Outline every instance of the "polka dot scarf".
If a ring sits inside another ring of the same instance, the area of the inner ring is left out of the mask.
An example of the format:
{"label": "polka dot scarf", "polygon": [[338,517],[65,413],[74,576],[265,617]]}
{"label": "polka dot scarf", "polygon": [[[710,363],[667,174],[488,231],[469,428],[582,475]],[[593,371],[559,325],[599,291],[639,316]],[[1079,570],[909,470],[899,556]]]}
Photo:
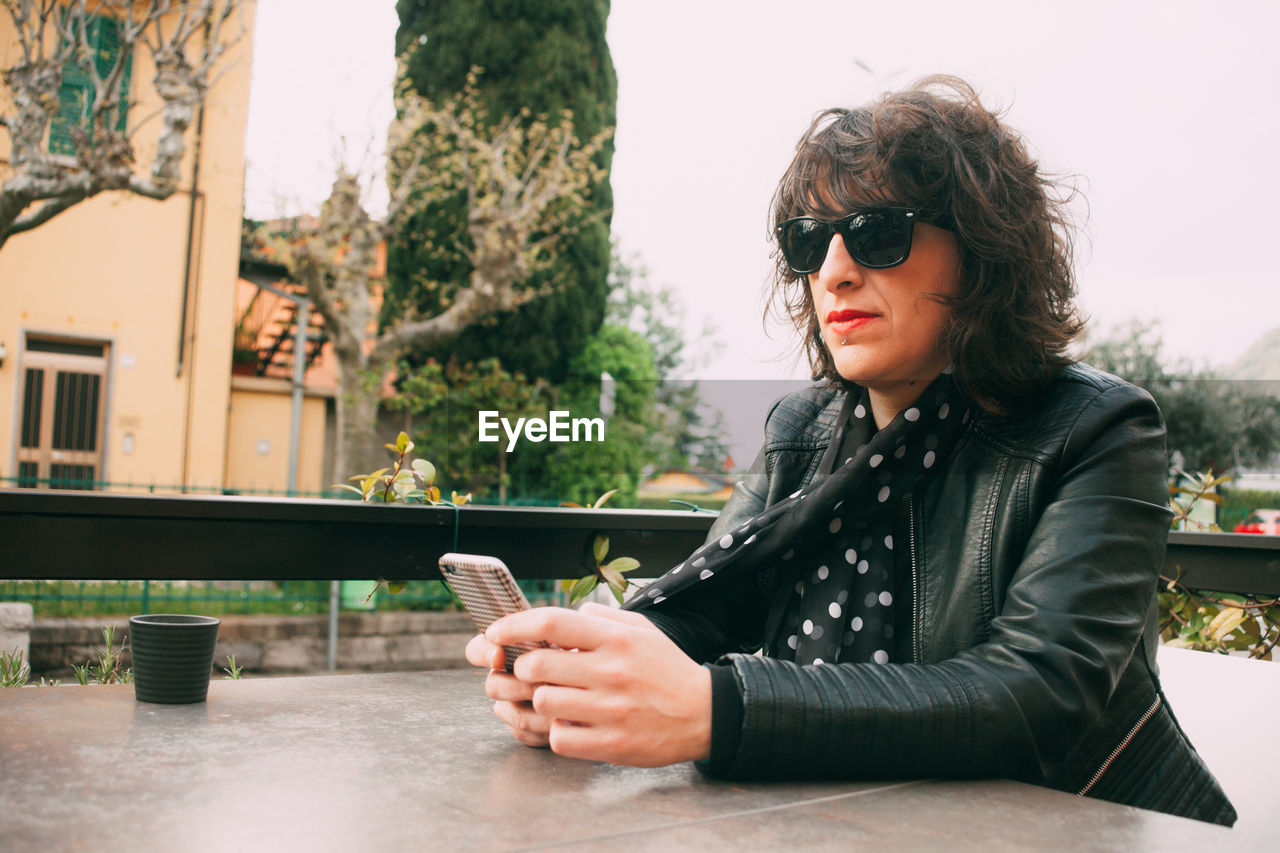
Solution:
{"label": "polka dot scarf", "polygon": [[778,599],[784,610],[771,616],[765,639],[770,655],[807,664],[890,661],[893,618],[893,548],[908,545],[892,541],[893,518],[904,501],[944,461],[971,418],[971,406],[955,387],[948,372],[936,378],[918,399],[883,429],[876,432],[865,388],[852,391],[833,439],[838,454],[832,474],[782,500],[715,542],[710,542],[628,601],[626,608],[637,611],[660,604],[695,585],[775,568],[786,585]]}

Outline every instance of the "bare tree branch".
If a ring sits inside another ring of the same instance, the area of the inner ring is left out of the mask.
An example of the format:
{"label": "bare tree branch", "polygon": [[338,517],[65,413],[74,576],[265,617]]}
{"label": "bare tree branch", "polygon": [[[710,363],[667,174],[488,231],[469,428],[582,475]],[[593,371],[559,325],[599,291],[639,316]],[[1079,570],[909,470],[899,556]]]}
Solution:
{"label": "bare tree branch", "polygon": [[[362,207],[359,181],[342,170],[339,174],[314,231],[293,240],[283,235],[269,242],[274,254],[284,260],[295,280],[304,284],[332,339],[338,364],[339,392],[337,396],[338,449],[334,464],[339,472],[360,467],[378,405],[382,378],[408,353],[441,347],[483,318],[516,308],[553,291],[555,284],[530,285],[530,275],[551,265],[557,241],[603,215],[593,211],[588,198],[603,174],[593,160],[608,134],[583,142],[575,138],[567,114],[556,126],[522,112],[491,126],[474,92],[477,71],[473,71],[463,92],[441,103],[430,103],[401,83],[396,92],[397,120],[388,131],[388,176],[391,204],[386,218],[374,221]],[[473,268],[467,284],[448,296],[443,311],[432,317],[401,317],[379,332],[371,306],[376,251],[395,221],[429,203],[462,196],[467,210],[459,233],[432,236],[439,246],[457,246]]]}
{"label": "bare tree branch", "polygon": [[19,233],[30,230],[47,221],[68,208],[83,200],[84,196],[79,194],[69,194],[61,198],[47,200],[39,207],[29,211],[15,219],[10,229],[11,234]]}
{"label": "bare tree branch", "polygon": [[[126,190],[155,199],[165,199],[177,191],[187,132],[214,81],[210,76],[228,49],[243,36],[245,28],[229,33],[224,29],[244,0],[95,0],[0,0],[14,26],[22,52],[21,60],[0,71],[0,80],[11,95],[16,110],[0,123],[9,136],[11,176],[0,185],[0,248],[10,236],[36,227],[79,201],[109,190]],[[120,115],[129,102],[122,91],[127,64],[139,45],[149,51],[155,72],[152,83],[161,103],[157,110],[163,123],[147,178],[140,175],[132,138],[141,122],[121,128]],[[83,126],[67,128],[74,148],[73,157],[49,153],[45,141],[58,111],[63,74],[68,64],[79,68],[88,81]],[[100,68],[91,41],[95,16],[115,24],[119,49],[108,68]]]}

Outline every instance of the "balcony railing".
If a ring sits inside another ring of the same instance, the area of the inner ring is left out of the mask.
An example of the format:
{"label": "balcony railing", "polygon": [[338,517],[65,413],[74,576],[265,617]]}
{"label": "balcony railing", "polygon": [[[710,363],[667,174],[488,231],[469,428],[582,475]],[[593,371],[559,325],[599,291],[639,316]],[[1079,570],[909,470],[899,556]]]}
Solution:
{"label": "balcony railing", "polygon": [[[589,570],[591,541],[601,532],[610,538],[610,556],[633,556],[643,564],[636,576],[653,577],[675,565],[701,544],[714,516],[695,512],[468,506],[462,508],[364,504],[350,501],[223,497],[169,497],[0,490],[0,579],[277,580],[438,579],[436,560],[451,550],[497,555],[522,579],[575,577]],[[1190,588],[1273,596],[1280,595],[1280,538],[1242,534],[1172,532],[1162,573]]]}

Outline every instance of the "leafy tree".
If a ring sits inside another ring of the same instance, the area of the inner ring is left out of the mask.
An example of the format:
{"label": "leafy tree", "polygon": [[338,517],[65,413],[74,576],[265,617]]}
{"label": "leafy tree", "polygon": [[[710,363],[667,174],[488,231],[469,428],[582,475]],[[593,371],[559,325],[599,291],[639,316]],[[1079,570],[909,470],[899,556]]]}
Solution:
{"label": "leafy tree", "polygon": [[[600,417],[602,392],[613,397],[613,413],[608,415],[604,442],[560,444],[551,449],[545,474],[547,484],[558,499],[590,505],[603,492],[617,489],[616,505],[625,506],[634,501],[642,476],[658,454],[655,403],[658,378],[652,347],[639,333],[606,323],[569,366],[569,381],[561,387],[558,408],[566,408],[577,416]],[[603,376],[607,372],[612,388],[605,388]]]}
{"label": "leafy tree", "polygon": [[[454,359],[443,365],[433,360],[417,368],[406,366],[399,380],[397,395],[387,402],[390,409],[404,411],[413,418],[407,428],[438,468],[445,482],[506,503],[508,482],[516,481],[521,497],[555,503],[569,501],[588,505],[606,491],[617,489],[619,506],[634,498],[641,476],[659,454],[654,394],[658,381],[650,345],[634,331],[605,324],[570,365],[570,377],[560,385],[527,381],[523,375],[506,372],[495,358],[471,365]],[[562,444],[521,439],[509,453],[504,432],[497,443],[478,442],[479,412],[493,410],[513,424],[521,417],[547,418],[552,410],[568,411],[573,418],[605,419],[604,441],[581,441]],[[601,412],[602,390],[613,397],[612,412]],[[606,392],[601,377],[606,371],[612,379]]]}
{"label": "leafy tree", "polygon": [[1190,471],[1211,471],[1222,475],[1241,465],[1259,464],[1280,453],[1280,400],[1268,394],[1260,383],[1225,379],[1206,369],[1197,369],[1184,362],[1168,367],[1157,325],[1136,322],[1115,331],[1091,347],[1086,359],[1095,366],[1113,373],[1151,392],[1166,419],[1169,452],[1175,465]]}
{"label": "leafy tree", "polygon": [[[697,367],[686,359],[684,334],[685,311],[672,287],[655,285],[649,278],[647,270],[635,260],[624,260],[615,250],[610,273],[611,287],[606,321],[637,331],[651,344],[660,381],[656,390],[657,430],[666,438],[654,462],[657,467],[687,468],[691,466],[718,473],[729,453],[722,416],[718,411],[709,411],[703,406],[698,381],[679,377]],[[699,334],[704,339],[714,339],[715,330],[706,324]]]}
{"label": "leafy tree", "polygon": [[479,412],[494,409],[513,422],[520,417],[546,417],[551,389],[545,382],[530,383],[520,374],[505,371],[496,358],[471,364],[454,358],[443,364],[431,359],[421,366],[401,365],[396,395],[386,401],[387,409],[406,413],[405,429],[412,434],[424,453],[436,464],[443,480],[460,490],[487,496],[496,494],[499,503],[506,503],[509,479],[505,435],[497,443],[482,443],[477,440]]}
{"label": "leafy tree", "polygon": [[[406,79],[426,97],[437,100],[462,90],[472,64],[484,66],[478,96],[489,121],[498,122],[521,116],[547,116],[552,123],[566,111],[571,112],[580,138],[592,138],[615,124],[616,78],[605,38],[608,0],[480,0],[464,4],[445,0],[398,0],[397,52],[406,58]],[[563,234],[556,264],[530,274],[528,288],[547,291],[547,296],[507,314],[491,316],[448,343],[448,349],[425,347],[420,355],[476,361],[495,355],[527,376],[564,380],[569,362],[603,320],[609,253],[607,214],[613,202],[607,176],[614,147],[607,141],[594,155],[600,175],[584,198],[598,216],[581,223],[572,233]],[[381,318],[384,326],[409,310],[429,316],[439,312],[467,282],[470,269],[465,257],[472,247],[465,204],[460,194],[437,199],[398,226],[388,252],[388,292]]]}
{"label": "leafy tree", "polygon": [[[575,126],[567,114],[555,125],[518,116],[493,124],[477,100],[474,74],[461,92],[439,103],[430,102],[402,83],[397,92],[397,119],[389,130],[387,174],[391,192],[388,216],[376,221],[363,209],[361,185],[356,177],[341,170],[314,226],[286,234],[258,232],[266,251],[285,264],[293,280],[304,285],[331,338],[338,368],[336,472],[370,468],[381,458],[374,427],[387,372],[408,355],[421,350],[447,348],[467,327],[545,296],[546,288],[533,285],[534,274],[554,264],[560,235],[591,215],[587,196],[601,174],[593,159],[609,135],[607,130],[582,143],[575,135]],[[467,244],[462,256],[469,271],[465,286],[452,288],[451,298],[430,315],[409,311],[379,329],[374,321],[372,276],[379,244],[395,233],[402,220],[441,197],[460,197],[465,205]]]}
{"label": "leafy tree", "polygon": [[[408,412],[413,421],[406,427],[429,456],[439,464],[447,481],[491,498],[497,483],[500,502],[506,502],[508,483],[518,499],[589,504],[606,491],[618,489],[612,506],[633,504],[640,481],[655,467],[699,465],[717,471],[727,453],[719,412],[709,415],[702,406],[697,382],[670,378],[685,369],[682,307],[672,288],[654,286],[642,266],[614,257],[608,319],[571,363],[564,383],[529,382],[523,375],[505,370],[495,358],[471,366],[452,358],[443,365],[433,360],[417,368],[404,366],[397,384],[400,391],[390,405]],[[612,399],[604,441],[557,445],[522,441],[508,454],[505,439],[499,445],[477,442],[478,411],[497,410],[513,424],[518,417],[547,417],[550,410],[567,410],[575,417],[602,417],[601,396]]]}
{"label": "leafy tree", "polygon": [[[650,472],[661,467],[720,469],[729,452],[721,414],[704,408],[698,381],[678,378],[693,367],[686,359],[684,333],[685,311],[672,287],[655,285],[642,265],[634,260],[624,260],[615,250],[610,275],[611,288],[606,323],[571,365],[572,386],[582,407],[598,406],[601,372],[612,377],[615,414],[609,425],[609,438],[603,446],[585,445],[562,449],[552,461],[546,478],[574,500],[584,503],[605,490],[618,487],[617,506],[633,504],[640,481]],[[709,338],[714,332],[705,327],[700,334]]]}
{"label": "leafy tree", "polygon": [[673,380],[661,382],[657,393],[660,416],[662,420],[661,431],[669,441],[662,456],[658,461],[657,466],[681,469],[691,468],[721,474],[730,455],[723,415],[719,410],[709,410],[704,406],[698,380]]}
{"label": "leafy tree", "polygon": [[[176,193],[186,147],[186,134],[214,81],[211,72],[244,31],[233,22],[241,0],[150,0],[146,2],[70,0],[0,0],[15,29],[14,62],[0,71],[0,103],[5,107],[0,122],[10,139],[9,174],[0,186],[0,248],[12,236],[35,228],[78,203],[105,191],[120,190],[163,201]],[[146,121],[128,121],[133,54],[140,45],[150,53],[161,128],[145,174],[139,174],[139,153],[133,138]]]}

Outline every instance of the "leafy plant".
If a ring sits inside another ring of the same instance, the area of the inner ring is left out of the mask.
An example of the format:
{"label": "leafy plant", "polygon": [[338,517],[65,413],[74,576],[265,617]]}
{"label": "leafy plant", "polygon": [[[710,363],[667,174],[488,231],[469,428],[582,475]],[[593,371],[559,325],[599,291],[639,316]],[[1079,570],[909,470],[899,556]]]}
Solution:
{"label": "leafy plant", "polygon": [[118,651],[114,649],[114,626],[105,626],[101,629],[105,647],[94,649],[98,661],[89,660],[82,666],[73,666],[73,672],[78,683],[85,686],[90,683],[103,684],[127,684],[133,681],[132,669],[120,669],[120,657],[124,650],[124,642]]}
{"label": "leafy plant", "polygon": [[[442,500],[439,488],[435,485],[436,467],[427,459],[411,459],[408,454],[416,447],[405,431],[401,431],[394,443],[388,443],[383,446],[395,455],[393,466],[364,475],[355,475],[347,479],[359,482],[359,488],[345,484],[334,484],[339,488],[359,494],[364,502],[377,503],[417,503],[435,505],[443,504],[458,507],[470,502],[471,494],[459,495],[455,490],[448,501]],[[405,581],[390,581],[381,578],[366,598],[366,603],[380,587],[384,585],[393,595],[405,589]]]}
{"label": "leafy plant", "polygon": [[90,663],[86,662],[85,664],[80,666],[72,665],[73,673],[78,684],[83,685],[87,685],[91,682],[89,673]]}
{"label": "leafy plant", "polygon": [[364,502],[446,504],[460,507],[471,500],[471,494],[459,495],[455,490],[448,501],[442,500],[439,488],[435,485],[436,467],[427,459],[410,459],[408,454],[416,447],[405,431],[401,431],[394,443],[388,443],[383,446],[396,455],[392,467],[379,469],[369,474],[360,474],[349,477],[348,481],[359,481],[359,487],[343,484],[335,484],[336,488],[347,490],[358,494]]}
{"label": "leafy plant", "polygon": [[1220,532],[1220,528],[1215,524],[1205,524],[1191,517],[1196,504],[1202,500],[1221,506],[1222,498],[1216,491],[1218,487],[1233,480],[1232,476],[1214,476],[1212,469],[1206,473],[1190,474],[1180,469],[1174,469],[1179,482],[1170,486],[1170,505],[1174,512],[1173,528],[1180,529],[1191,526],[1197,529]]}
{"label": "leafy plant", "polygon": [[[1247,653],[1252,658],[1271,660],[1274,648],[1280,641],[1280,600],[1249,595],[1189,590],[1180,583],[1180,572],[1176,578],[1161,577],[1164,586],[1158,594],[1161,638],[1170,647],[1188,648],[1225,654],[1234,651]],[[1191,526],[1201,530],[1220,531],[1216,524],[1205,524],[1190,517],[1197,501],[1204,500],[1220,505],[1221,499],[1215,489],[1232,478],[1224,476],[1214,476],[1212,472],[1190,475],[1178,470],[1181,479],[1188,481],[1188,485],[1175,485],[1170,488],[1175,528]]]}
{"label": "leafy plant", "polygon": [[24,661],[24,654],[22,650],[15,647],[12,652],[0,651],[0,687],[20,687],[26,684],[30,676],[30,668]]}
{"label": "leafy plant", "polygon": [[[631,557],[618,557],[606,562],[610,544],[608,536],[598,533],[591,543],[591,561],[594,565],[594,572],[576,580],[566,580],[562,582],[562,589],[570,594],[570,605],[576,604],[596,589],[601,582],[605,582],[619,604],[623,603],[625,592],[633,583],[623,575],[640,567],[639,561]],[[617,490],[615,489],[605,493],[594,502],[591,508],[600,508]],[[561,506],[584,508],[579,504],[567,502]]]}
{"label": "leafy plant", "polygon": [[228,655],[227,660],[228,666],[222,669],[228,674],[224,676],[224,680],[240,680],[242,676],[243,667],[237,665],[234,655]]}

